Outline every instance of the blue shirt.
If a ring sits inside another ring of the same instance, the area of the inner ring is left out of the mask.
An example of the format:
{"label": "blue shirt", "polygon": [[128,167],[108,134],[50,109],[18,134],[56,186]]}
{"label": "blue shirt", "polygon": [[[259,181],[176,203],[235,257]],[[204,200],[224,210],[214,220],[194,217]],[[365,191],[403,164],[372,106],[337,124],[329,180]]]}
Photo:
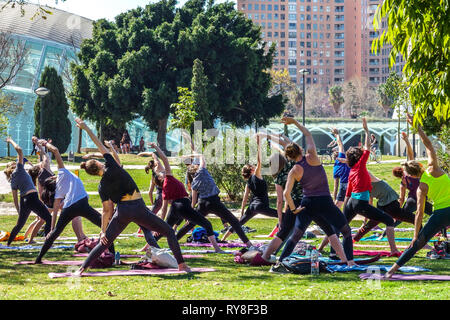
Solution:
{"label": "blue shirt", "polygon": [[[351,168],[345,163],[341,163],[340,161],[336,160],[335,161],[335,162],[333,170],[333,174],[334,178],[339,178],[341,183],[348,183],[348,178]],[[344,153],[339,152],[338,157],[339,158],[343,158],[345,159],[346,157]]]}
{"label": "blue shirt", "polygon": [[200,168],[197,172],[194,177],[191,185],[191,189],[197,191],[199,194],[199,198],[202,199],[207,198],[218,195],[221,192],[215,183],[214,180],[206,168]]}
{"label": "blue shirt", "polygon": [[11,176],[11,189],[14,190],[18,190],[20,191],[20,195],[23,196],[28,192],[33,189],[36,190],[36,189],[33,182],[31,177],[26,171],[24,168],[24,165],[17,162],[16,167],[14,171]]}

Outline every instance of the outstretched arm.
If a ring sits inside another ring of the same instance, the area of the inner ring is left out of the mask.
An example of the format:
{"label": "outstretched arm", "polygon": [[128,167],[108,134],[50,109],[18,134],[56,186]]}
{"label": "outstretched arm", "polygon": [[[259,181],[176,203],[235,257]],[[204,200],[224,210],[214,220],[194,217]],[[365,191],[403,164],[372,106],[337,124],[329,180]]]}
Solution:
{"label": "outstretched arm", "polygon": [[408,136],[404,131],[403,133],[402,131],[401,136],[405,143],[407,148],[407,160],[415,160],[415,158],[412,146],[408,138]]}
{"label": "outstretched arm", "polygon": [[108,153],[108,151],[98,138],[86,124],[84,121],[79,118],[76,118],[75,121],[78,127],[81,129],[86,131],[91,139],[97,147],[102,154],[104,154]]}
{"label": "outstretched arm", "polygon": [[162,160],[165,171],[166,171],[166,175],[172,175],[172,173],[171,168],[167,157],[162,150],[154,143],[152,142],[148,144],[155,149],[160,159]]}
{"label": "outstretched arm", "polygon": [[366,137],[365,138],[365,150],[371,150],[370,133],[369,129],[368,128],[367,121],[365,117],[362,118],[363,128],[365,132]]}
{"label": "outstretched arm", "polygon": [[115,160],[120,167],[121,165],[120,159],[115,149],[112,141],[105,141],[105,145],[110,149],[110,152]]}
{"label": "outstretched arm", "polygon": [[281,134],[260,133],[259,133],[257,133],[258,136],[262,138],[265,137],[268,139],[266,140],[270,140],[280,145],[284,148],[289,144],[293,141],[292,140],[285,136]]}
{"label": "outstretched arm", "polygon": [[[430,140],[423,130],[421,126],[418,126],[418,133],[426,149],[428,157],[428,166],[433,167],[433,169],[437,169],[439,168],[438,163],[436,152]],[[413,124],[413,119],[411,115],[407,113],[407,120],[412,126]]]}
{"label": "outstretched arm", "polygon": [[6,140],[6,142],[11,144],[13,146],[17,153],[17,157],[19,165],[24,163],[23,161],[24,157],[23,155],[23,151],[19,145],[14,142],[11,137],[8,137]]}
{"label": "outstretched arm", "polygon": [[257,134],[256,136],[257,146],[257,165],[255,169],[255,176],[260,179],[262,179],[261,170],[262,166],[261,159],[261,147],[260,138]]}
{"label": "outstretched arm", "polygon": [[311,156],[315,157],[319,161],[317,154],[316,146],[313,138],[312,135],[308,129],[302,125],[296,120],[293,118],[288,117],[284,117],[283,119],[282,117],[282,122],[287,125],[292,124],[294,124],[302,133],[305,137],[307,146],[306,145],[307,150],[306,150]]}
{"label": "outstretched arm", "polygon": [[42,141],[42,144],[47,147],[48,150],[53,153],[53,154],[58,165],[58,169],[62,169],[65,167],[64,164],[63,160],[59,151],[57,147],[45,141],[46,140],[40,140],[40,142]]}
{"label": "outstretched arm", "polygon": [[339,132],[337,130],[336,136],[335,134],[336,138],[336,142],[338,146],[338,151],[341,153],[345,153],[345,150],[344,145],[341,139]]}

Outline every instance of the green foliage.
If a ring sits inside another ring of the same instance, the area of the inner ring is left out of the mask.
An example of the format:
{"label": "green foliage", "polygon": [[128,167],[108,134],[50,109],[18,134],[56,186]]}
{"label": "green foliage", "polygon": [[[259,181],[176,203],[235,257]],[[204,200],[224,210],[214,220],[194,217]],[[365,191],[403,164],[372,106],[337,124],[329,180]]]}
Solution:
{"label": "green foliage", "polygon": [[174,117],[171,121],[170,128],[172,130],[177,128],[186,130],[190,131],[191,127],[195,121],[197,114],[195,110],[195,102],[191,92],[188,88],[179,87],[178,89],[179,99],[177,103],[172,104],[171,107],[175,110]]}
{"label": "green foliage", "polygon": [[407,102],[407,90],[406,85],[398,74],[394,72],[391,72],[385,83],[381,84],[377,87],[377,93],[380,104],[383,108],[387,117],[391,117],[393,108],[398,105]]}
{"label": "green foliage", "polygon": [[225,164],[221,165],[215,164],[208,165],[208,170],[216,183],[220,190],[226,192],[230,201],[238,201],[242,200],[243,193],[245,188],[246,182],[241,176],[242,164]]}
{"label": "green foliage", "polygon": [[374,21],[375,30],[380,27],[382,17],[388,17],[388,28],[377,40],[372,42],[372,51],[377,52],[385,44],[392,44],[390,55],[390,66],[392,67],[398,54],[402,55],[406,62],[403,73],[406,78],[410,100],[415,109],[414,123],[422,124],[431,115],[440,125],[448,123],[450,116],[450,26],[449,22],[450,6],[448,1],[428,1],[386,0],[378,8]]}
{"label": "green foliage", "polygon": [[0,139],[6,136],[9,123],[9,118],[18,114],[23,110],[22,105],[15,102],[14,97],[5,93],[0,89]]}
{"label": "green foliage", "polygon": [[380,143],[379,147],[382,155],[383,153],[384,155],[384,151],[385,141],[384,136],[382,133],[380,139]]}
{"label": "green foliage", "polygon": [[[68,115],[69,106],[66,98],[62,79],[54,68],[47,66],[43,71],[39,85],[40,87],[44,87],[50,90],[49,94],[41,98],[37,98],[34,108],[35,126],[35,130],[34,135],[45,139],[50,138],[53,140],[53,144],[59,149],[61,153],[65,152],[71,141],[71,129],[72,127]],[[43,112],[42,137],[40,134],[41,130],[40,125],[40,120],[41,112]]]}
{"label": "green foliage", "polygon": [[443,127],[439,133],[438,136],[439,141],[443,144],[444,148],[438,148],[437,153],[440,167],[449,174],[450,174],[450,126],[446,125],[448,126]]}
{"label": "green foliage", "polygon": [[211,116],[209,107],[208,96],[208,79],[204,72],[204,69],[202,61],[198,59],[194,59],[193,76],[191,81],[192,95],[194,100],[194,104],[195,110],[197,114],[197,120],[202,122],[203,127],[208,128],[213,128],[213,119]]}
{"label": "green foliage", "polygon": [[340,109],[341,105],[345,102],[343,95],[343,89],[342,87],[338,85],[333,85],[329,90],[329,102],[333,107],[336,114],[339,114]]}

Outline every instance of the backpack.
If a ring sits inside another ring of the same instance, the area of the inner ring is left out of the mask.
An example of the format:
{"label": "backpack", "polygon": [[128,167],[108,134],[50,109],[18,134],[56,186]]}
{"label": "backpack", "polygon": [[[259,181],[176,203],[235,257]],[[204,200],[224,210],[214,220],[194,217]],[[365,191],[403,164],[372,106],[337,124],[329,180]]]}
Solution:
{"label": "backpack", "polygon": [[100,256],[100,257],[93,261],[90,265],[91,268],[105,268],[112,267],[114,263],[114,256],[112,253],[111,254],[107,248]]}
{"label": "backpack", "polygon": [[81,253],[88,253],[93,249],[95,248],[99,241],[99,239],[93,239],[85,238],[77,243],[74,247],[75,251]]}
{"label": "backpack", "polygon": [[[309,258],[303,258],[297,257],[294,255],[289,256],[284,259],[283,258],[282,264],[291,272],[295,274],[310,274],[311,272],[311,259]],[[319,272],[327,273],[331,273],[331,271],[327,268],[327,264],[323,261],[319,261]]]}
{"label": "backpack", "polygon": [[[197,227],[192,231],[192,235],[187,238],[187,242],[210,243],[209,242],[209,241],[206,230],[202,227]],[[214,231],[214,236],[215,234],[216,241],[218,241],[219,232]]]}

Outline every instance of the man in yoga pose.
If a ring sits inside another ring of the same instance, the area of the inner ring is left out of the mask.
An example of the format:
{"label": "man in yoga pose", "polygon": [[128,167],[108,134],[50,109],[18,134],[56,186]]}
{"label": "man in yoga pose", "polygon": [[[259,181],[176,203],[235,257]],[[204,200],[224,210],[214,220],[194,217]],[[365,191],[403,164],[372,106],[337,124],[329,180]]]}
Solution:
{"label": "man in yoga pose", "polygon": [[[128,225],[129,223],[134,222],[143,228],[149,230],[153,230],[167,237],[168,244],[178,263],[179,270],[190,272],[189,268],[185,263],[181,253],[181,250],[174,232],[169,225],[152,213],[146,206],[143,200],[136,184],[129,174],[124,170],[108,151],[98,138],[83,121],[77,118],[75,121],[80,129],[85,130],[103,155],[105,161],[105,165],[96,160],[90,160],[82,165],[88,174],[102,177],[99,186],[99,193],[103,206],[100,241],[96,247],[92,250],[75,275],[79,275],[84,272],[87,267],[105,251]],[[117,204],[115,211],[114,210],[114,204]]]}
{"label": "man in yoga pose", "polygon": [[[296,222],[293,234],[288,240],[280,257],[279,261],[282,262],[284,258],[290,255],[312,221],[315,221],[328,236],[340,259],[345,262],[350,266],[355,264],[353,260],[353,247],[351,235],[351,230],[340,210],[334,204],[330,194],[327,177],[324,169],[318,157],[316,147],[312,136],[308,129],[303,126],[294,119],[289,117],[283,117],[282,122],[288,125],[295,124],[306,138],[307,150],[305,156],[301,147],[294,143],[289,144],[286,148],[285,153],[288,159],[296,162],[296,164],[289,173],[284,194],[288,208],[292,213],[296,215]],[[304,195],[300,207],[296,207],[291,196],[292,189],[295,181],[300,182],[303,188]],[[279,263],[271,268],[271,272],[284,272],[282,264]],[[334,230],[338,230],[343,233],[344,237],[343,244],[343,248]]]}
{"label": "man in yoga pose", "polygon": [[[54,156],[58,166],[58,177],[52,176],[44,180],[42,197],[44,202],[52,208],[52,213],[51,232],[46,238],[45,242],[38,256],[35,261],[36,264],[42,263],[42,258],[60,235],[68,223],[76,218],[83,217],[87,219],[99,227],[101,227],[101,214],[91,207],[88,202],[88,195],[80,178],[65,168],[64,163],[58,149],[45,140],[37,142],[47,148]],[[63,201],[63,207],[58,220],[56,224],[58,212]],[[113,245],[108,249],[114,254]]]}
{"label": "man in yoga pose", "polygon": [[[51,216],[45,205],[39,200],[38,193],[30,175],[26,171],[24,168],[24,158],[22,149],[9,136],[6,140],[6,142],[11,144],[15,149],[17,153],[17,162],[8,163],[4,172],[8,180],[11,184],[12,193],[15,206],[18,213],[18,220],[16,225],[11,232],[7,243],[8,247],[23,227],[32,211],[36,213],[39,217],[45,221],[45,236],[51,231]],[[20,206],[18,199],[18,189],[20,192]]]}
{"label": "man in yoga pose", "polygon": [[[404,251],[397,261],[385,275],[386,278],[391,278],[394,273],[402,266],[410,260],[420,249],[424,247],[431,238],[440,230],[450,225],[450,179],[446,172],[439,167],[436,152],[430,140],[421,127],[417,126],[418,133],[426,149],[428,157],[428,169],[424,170],[420,163],[414,160],[408,161],[405,165],[406,172],[412,177],[420,179],[420,183],[417,192],[417,211],[415,221],[415,229],[413,239],[408,249]],[[421,229],[425,206],[425,202],[427,195],[433,202],[433,212],[428,221]],[[414,126],[412,117],[408,114],[407,121]]]}

